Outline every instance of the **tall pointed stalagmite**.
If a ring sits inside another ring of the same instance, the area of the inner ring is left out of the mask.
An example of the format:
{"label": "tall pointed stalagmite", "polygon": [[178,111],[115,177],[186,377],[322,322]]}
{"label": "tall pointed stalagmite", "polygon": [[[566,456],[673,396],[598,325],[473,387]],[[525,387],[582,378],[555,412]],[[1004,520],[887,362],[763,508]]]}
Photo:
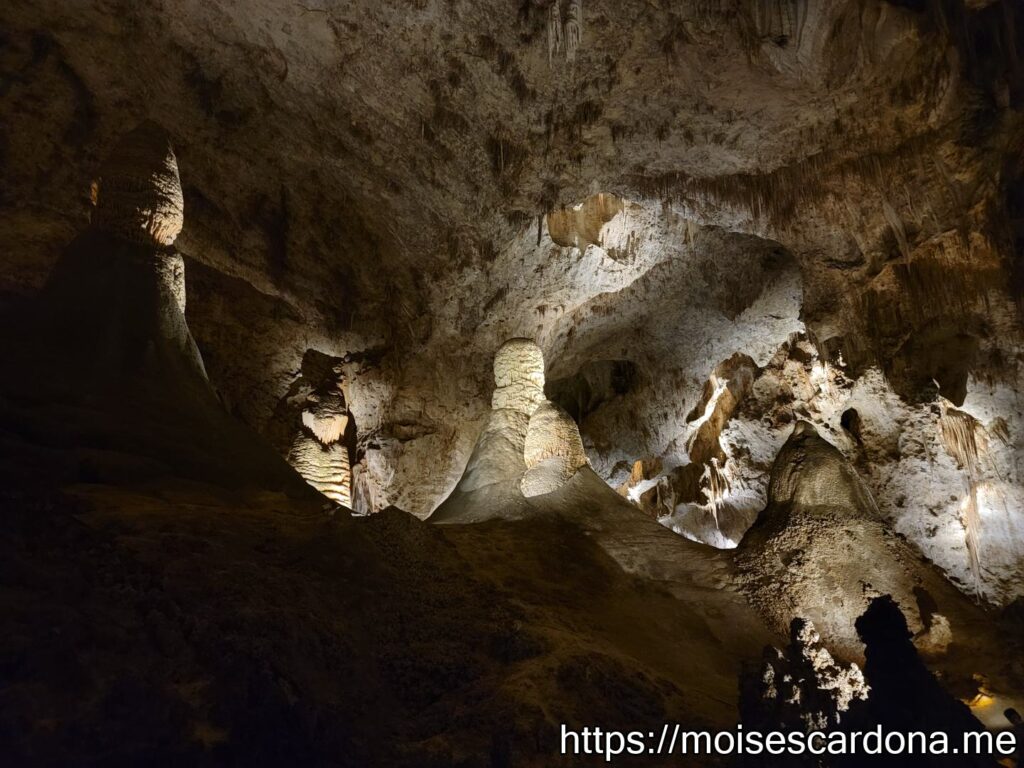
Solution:
{"label": "tall pointed stalagmite", "polygon": [[74,448],[64,455],[64,479],[131,481],[169,474],[199,478],[233,486],[262,484],[306,494],[313,492],[261,439],[226,413],[208,379],[202,358],[186,322],[185,262],[173,245],[184,224],[184,203],[177,160],[166,131],[148,120],[123,137],[105,160],[93,188],[94,210],[90,226],[67,246],[30,311],[32,320],[17,327],[5,323],[3,344],[13,368],[27,373],[7,380],[4,394],[15,421],[21,408],[48,419],[38,428],[53,445]]}

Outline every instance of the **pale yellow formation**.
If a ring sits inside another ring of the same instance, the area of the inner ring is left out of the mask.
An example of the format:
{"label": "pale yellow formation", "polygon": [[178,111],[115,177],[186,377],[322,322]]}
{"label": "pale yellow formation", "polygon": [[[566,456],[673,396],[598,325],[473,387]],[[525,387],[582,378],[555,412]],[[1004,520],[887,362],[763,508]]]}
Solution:
{"label": "pale yellow formation", "polygon": [[351,469],[347,446],[339,442],[326,446],[302,429],[297,435],[292,445],[287,458],[288,462],[308,483],[333,501],[347,507],[351,507]]}
{"label": "pale yellow formation", "polygon": [[544,389],[544,364],[543,353],[535,343],[527,339],[517,338],[505,342],[494,356],[494,375],[496,388],[492,396],[492,410],[508,409],[529,415],[545,400]]}
{"label": "pale yellow formation", "polygon": [[337,392],[322,396],[310,396],[312,401],[302,413],[302,420],[303,426],[310,430],[320,443],[326,446],[331,445],[341,440],[347,427],[349,415],[347,407],[341,394]]}
{"label": "pale yellow formation", "polygon": [[525,440],[524,457],[527,468],[520,485],[525,496],[530,497],[553,491],[568,482],[579,468],[587,464],[587,459],[577,425],[563,409],[549,401],[545,401],[532,413]]}

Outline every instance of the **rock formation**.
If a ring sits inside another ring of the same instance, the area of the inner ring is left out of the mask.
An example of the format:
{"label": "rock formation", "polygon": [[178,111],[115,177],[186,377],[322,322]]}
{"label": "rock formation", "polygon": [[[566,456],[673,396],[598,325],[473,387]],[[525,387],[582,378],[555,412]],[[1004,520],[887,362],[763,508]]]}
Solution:
{"label": "rock formation", "polygon": [[856,664],[844,665],[837,663],[825,647],[811,622],[797,618],[791,622],[789,645],[783,650],[768,646],[759,665],[749,665],[740,679],[740,714],[744,727],[767,732],[774,730],[831,731],[850,719],[857,720],[857,711],[850,718],[848,714],[851,708],[863,707],[863,702],[868,698],[869,688]]}
{"label": "rock formation", "polygon": [[148,121],[122,138],[108,155],[95,196],[93,221],[64,250],[37,298],[24,309],[30,320],[21,331],[5,321],[5,345],[13,365],[32,371],[33,375],[8,382],[6,392],[12,413],[41,408],[50,416],[42,432],[58,442],[71,439],[78,445],[79,455],[69,457],[59,471],[67,476],[137,482],[166,474],[171,469],[182,474],[245,485],[257,483],[304,494],[296,475],[259,439],[255,439],[227,414],[208,380],[201,355],[186,322],[186,282],[183,258],[172,245],[182,226],[182,193],[175,156],[164,130]]}
{"label": "rock formation", "polygon": [[[903,611],[919,657],[991,727],[993,711],[1024,707],[1018,611],[1024,596],[1024,156],[1024,5],[1018,0],[565,0],[201,2],[10,0],[0,5],[0,347],[8,374],[0,378],[1,630],[0,753],[20,764],[167,763],[551,766],[551,723],[685,723],[723,729],[735,724],[736,666],[768,644],[783,648],[794,615],[812,622],[839,671],[863,656],[852,622],[884,593]],[[807,633],[779,669],[813,664]]]}
{"label": "rock formation", "polygon": [[287,455],[288,462],[312,486],[336,503],[351,508],[352,504],[352,475],[349,447],[343,440],[348,426],[349,416],[342,393],[337,390],[318,396],[313,396],[301,416],[302,426],[297,430]]}
{"label": "rock formation", "polygon": [[491,400],[491,413],[478,439],[461,478],[451,496],[430,517],[436,522],[491,515],[495,510],[481,509],[489,504],[478,499],[469,510],[464,506],[469,494],[485,491],[493,497],[492,504],[496,506],[520,499],[549,493],[563,486],[587,461],[577,425],[563,409],[547,400],[544,393],[544,359],[541,349],[531,340],[518,338],[504,342],[495,354],[493,367],[495,387]]}
{"label": "rock formation", "polygon": [[524,444],[524,456],[526,467],[520,486],[525,497],[536,496],[556,490],[570,480],[577,470],[588,463],[577,425],[565,411],[549,401],[544,401],[534,411],[530,417]]}
{"label": "rock formation", "polygon": [[[273,412],[310,347],[349,362],[350,408],[360,424],[360,461],[377,510],[394,503],[424,518],[452,490],[488,414],[489,370],[479,362],[510,336],[533,337],[548,354],[551,379],[571,378],[588,365],[627,360],[639,374],[632,389],[601,404],[579,426],[592,466],[613,488],[622,485],[636,461],[659,459],[666,473],[684,464],[691,413],[716,366],[738,352],[751,356],[767,384],[798,379],[765,369],[791,334],[845,380],[842,398],[884,399],[886,412],[789,387],[794,400],[772,404],[771,425],[743,405],[721,434],[730,496],[714,515],[701,499],[670,525],[709,542],[717,514],[723,547],[765,501],[768,469],[792,422],[803,417],[841,443],[841,413],[854,407],[865,419],[864,447],[837,445],[860,469],[886,519],[971,594],[976,588],[962,522],[963,480],[952,459],[935,453],[934,385],[959,408],[986,424],[1004,419],[1008,441],[992,444],[999,475],[978,489],[981,598],[1002,606],[1020,593],[1021,420],[1017,409],[1022,166],[1015,148],[1020,128],[1021,7],[1014,0],[941,2],[761,0],[756,2],[596,3],[485,0],[447,15],[376,3],[162,7],[142,16],[130,2],[110,5],[7,3],[2,10],[8,90],[0,110],[4,130],[3,303],[21,301],[42,286],[57,254],[86,218],[88,180],[98,175],[97,193],[115,201],[117,171],[95,173],[97,150],[144,114],[158,117],[179,140],[189,221],[175,242],[188,264],[189,322],[214,385],[239,415],[269,438]],[[559,213],[579,214],[599,194],[622,202],[611,220],[559,228]],[[147,237],[148,211],[164,213],[173,234],[173,194],[142,206],[127,231]],[[583,33],[572,65],[566,61],[577,18]]]}
{"label": "rock formation", "polygon": [[[854,469],[834,446],[823,439],[809,422],[798,421],[772,467],[768,506],[738,546],[736,562],[753,598],[777,627],[785,627],[793,614],[811,620],[827,646],[848,660],[860,657],[859,642],[852,632],[853,621],[866,610],[874,597],[888,593],[907,611],[915,633],[925,635],[932,626],[939,633],[944,623],[933,621],[935,613],[952,620],[954,637],[959,627],[979,620],[975,608],[904,542],[887,530],[870,493]],[[919,605],[921,590],[938,604],[926,613],[913,610]]]}
{"label": "rock formation", "polygon": [[[865,613],[856,620],[856,630],[866,646],[864,673],[872,689],[867,701],[866,716],[870,722],[880,724],[888,732],[946,733],[951,745],[961,744],[965,733],[984,732],[985,728],[964,703],[955,699],[939,682],[920,659],[912,641],[905,617],[896,603],[889,595],[874,598]],[[928,756],[914,755],[883,758],[883,765],[904,766],[990,766],[995,763],[992,755]]]}
{"label": "rock formation", "polygon": [[570,0],[565,25],[565,32],[564,37],[566,52],[566,57],[569,63],[574,63],[583,38],[583,17],[582,0]]}
{"label": "rock formation", "polygon": [[117,148],[101,167],[98,180],[94,182],[95,208],[92,219],[97,228],[115,234],[130,242],[144,245],[171,246],[182,230],[184,219],[184,203],[176,158],[165,130],[152,121],[145,121],[122,139]]}
{"label": "rock formation", "polygon": [[185,322],[186,290],[183,257],[170,247],[181,230],[183,219],[182,193],[176,160],[165,131],[150,121],[123,136],[104,162],[91,227],[71,244],[55,267],[41,293],[43,323],[47,324],[57,344],[69,344],[87,380],[141,376],[154,381],[158,371],[174,371],[180,378],[178,385],[208,387],[195,382],[207,378],[199,352]]}

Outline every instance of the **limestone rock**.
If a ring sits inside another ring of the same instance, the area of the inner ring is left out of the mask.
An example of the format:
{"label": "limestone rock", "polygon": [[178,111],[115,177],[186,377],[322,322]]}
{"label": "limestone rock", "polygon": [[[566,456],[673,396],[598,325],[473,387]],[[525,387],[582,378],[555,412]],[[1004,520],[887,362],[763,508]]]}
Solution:
{"label": "limestone rock", "polygon": [[[862,647],[852,631],[854,622],[880,594],[890,594],[906,611],[915,634],[930,627],[931,614],[940,613],[949,620],[954,636],[964,624],[979,620],[978,609],[883,523],[867,487],[847,460],[807,422],[799,422],[779,453],[771,472],[769,504],[738,546],[735,560],[752,598],[773,624],[781,630],[794,614],[811,620],[827,646],[846,659],[858,659]],[[929,606],[927,614],[920,606],[924,596]]]}
{"label": "limestone rock", "polygon": [[302,413],[302,425],[311,431],[318,441],[326,446],[336,443],[344,436],[349,420],[349,413],[343,397],[340,392],[335,391],[320,395],[312,395],[305,409]]}
{"label": "limestone rock", "polygon": [[524,455],[526,470],[521,483],[523,494],[528,497],[547,493],[560,487],[571,478],[579,468],[588,463],[577,425],[565,411],[550,401],[543,401],[531,415],[524,443]]}
{"label": "limestone rock", "polygon": [[352,504],[352,475],[347,445],[336,442],[325,444],[311,434],[301,431],[296,437],[287,457],[288,462],[309,484],[336,503],[351,508]]}
{"label": "limestone rock", "polygon": [[495,388],[491,403],[492,410],[508,409],[520,412],[529,417],[540,403],[544,401],[544,364],[543,353],[535,343],[527,339],[513,339],[504,343],[495,354],[493,367]]}
{"label": "limestone rock", "polygon": [[177,162],[166,131],[154,122],[146,121],[122,138],[102,166],[95,191],[94,226],[134,243],[167,246],[172,245],[182,229],[184,220],[184,203]]}
{"label": "limestone rock", "polygon": [[790,629],[790,644],[783,650],[767,647],[761,665],[748,667],[741,678],[740,691],[741,718],[745,727],[765,731],[773,730],[830,731],[840,724],[850,709],[868,698],[869,688],[857,664],[840,665],[821,643],[820,637],[810,621],[798,618],[792,621]]}

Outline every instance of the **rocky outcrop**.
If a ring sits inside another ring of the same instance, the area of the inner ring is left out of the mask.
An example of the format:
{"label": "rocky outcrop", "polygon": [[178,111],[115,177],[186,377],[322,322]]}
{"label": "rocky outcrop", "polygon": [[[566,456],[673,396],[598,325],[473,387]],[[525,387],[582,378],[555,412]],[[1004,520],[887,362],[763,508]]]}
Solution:
{"label": "rocky outcrop", "polygon": [[740,716],[745,728],[758,730],[764,733],[775,730],[781,731],[826,732],[837,729],[844,721],[857,720],[859,712],[848,715],[851,708],[862,708],[870,690],[857,664],[838,664],[822,643],[811,621],[797,618],[790,625],[790,643],[784,650],[768,647],[760,664],[750,664],[743,672],[740,682]]}
{"label": "rocky outcrop", "polygon": [[[866,610],[874,597],[889,593],[908,614],[914,632],[924,637],[933,625],[939,633],[943,621],[935,622],[933,614],[940,614],[952,621],[954,637],[959,625],[979,620],[977,610],[938,573],[885,525],[864,482],[836,448],[821,437],[809,422],[798,422],[772,467],[768,506],[742,540],[735,559],[752,597],[776,627],[785,628],[794,614],[811,620],[827,646],[846,659],[857,659],[862,649],[852,630],[854,620]],[[927,614],[918,609],[922,592],[937,602]]]}

